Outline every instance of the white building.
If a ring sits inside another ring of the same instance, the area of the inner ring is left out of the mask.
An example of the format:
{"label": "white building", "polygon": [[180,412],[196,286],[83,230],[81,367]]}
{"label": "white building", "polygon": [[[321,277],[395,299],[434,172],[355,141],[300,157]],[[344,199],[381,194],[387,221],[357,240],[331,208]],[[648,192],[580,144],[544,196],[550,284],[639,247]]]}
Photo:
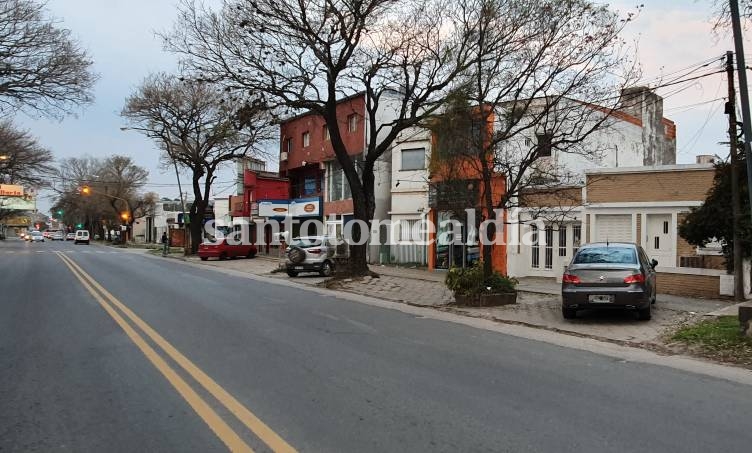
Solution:
{"label": "white building", "polygon": [[431,146],[431,131],[421,128],[411,128],[400,134],[393,147],[391,158],[391,210],[388,214],[393,226],[389,262],[398,263],[427,264],[427,250],[425,231],[420,227],[420,222],[428,212],[428,169]]}
{"label": "white building", "polygon": [[159,243],[161,239],[162,234],[171,228],[176,227],[179,217],[182,211],[180,199],[171,200],[167,198],[163,198],[155,204],[153,215],[148,215],[135,219],[133,226],[133,237],[136,242],[147,243]]}
{"label": "white building", "polygon": [[[531,276],[548,277],[560,276],[562,269],[571,259],[578,246],[588,241],[583,232],[589,225],[584,225],[585,174],[591,170],[628,167],[650,167],[676,164],[676,129],[673,121],[663,118],[662,98],[642,87],[623,91],[621,103],[623,107],[612,113],[606,126],[594,132],[578,145],[582,152],[551,149],[550,154],[539,158],[542,165],[563,176],[570,186],[559,192],[555,186],[542,187],[537,191],[532,187],[520,202],[521,208],[510,214],[510,224],[507,230],[508,252],[507,256],[508,274],[519,277]],[[599,231],[609,231],[608,220],[604,217]],[[598,111],[597,107],[580,103],[580,108]],[[608,172],[601,172],[599,177],[608,179]],[[541,139],[540,134],[535,138],[529,137],[525,140]],[[591,241],[601,236],[590,236]]]}

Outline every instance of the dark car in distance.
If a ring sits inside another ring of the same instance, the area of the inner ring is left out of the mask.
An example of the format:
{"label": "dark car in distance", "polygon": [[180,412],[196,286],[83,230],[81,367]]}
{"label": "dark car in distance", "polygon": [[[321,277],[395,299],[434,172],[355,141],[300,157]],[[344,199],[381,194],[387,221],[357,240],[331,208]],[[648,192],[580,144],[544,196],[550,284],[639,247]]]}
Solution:
{"label": "dark car in distance", "polygon": [[580,247],[562,277],[562,313],[564,318],[571,319],[576,318],[578,310],[595,308],[600,309],[623,309],[636,311],[640,320],[649,320],[651,316],[651,308],[656,299],[656,260],[650,260],[641,246],[633,243],[592,243]]}

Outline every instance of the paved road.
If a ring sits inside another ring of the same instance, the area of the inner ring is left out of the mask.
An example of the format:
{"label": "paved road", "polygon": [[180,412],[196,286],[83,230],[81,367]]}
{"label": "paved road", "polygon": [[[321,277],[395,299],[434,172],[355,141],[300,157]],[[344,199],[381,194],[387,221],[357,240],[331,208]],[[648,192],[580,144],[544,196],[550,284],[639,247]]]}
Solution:
{"label": "paved road", "polygon": [[298,288],[273,284],[186,265],[182,263],[109,248],[58,243],[31,244],[5,240],[0,245],[0,451],[207,451],[293,449],[318,452],[423,451],[681,452],[748,451],[752,443],[752,387],[660,366],[620,361],[613,358],[348,301]]}

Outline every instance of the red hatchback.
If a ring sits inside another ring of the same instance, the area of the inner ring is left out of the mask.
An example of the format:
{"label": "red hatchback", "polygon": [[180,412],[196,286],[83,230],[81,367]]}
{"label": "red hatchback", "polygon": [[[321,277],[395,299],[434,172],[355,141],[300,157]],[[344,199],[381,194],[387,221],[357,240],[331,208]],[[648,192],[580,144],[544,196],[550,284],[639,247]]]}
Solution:
{"label": "red hatchback", "polygon": [[205,242],[199,245],[198,255],[202,261],[206,261],[209,258],[218,258],[219,260],[223,260],[229,258],[243,257],[252,258],[257,254],[257,249],[255,245],[249,244],[229,244],[226,239],[219,239],[214,242]]}

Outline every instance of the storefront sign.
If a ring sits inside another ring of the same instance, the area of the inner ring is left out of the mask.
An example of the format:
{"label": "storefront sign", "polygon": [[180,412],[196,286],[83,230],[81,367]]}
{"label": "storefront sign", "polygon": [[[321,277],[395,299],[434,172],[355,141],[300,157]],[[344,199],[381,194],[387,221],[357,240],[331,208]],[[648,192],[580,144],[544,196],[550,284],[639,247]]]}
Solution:
{"label": "storefront sign", "polygon": [[258,202],[258,217],[284,217],[288,215],[289,209],[289,205],[288,200],[262,200]]}
{"label": "storefront sign", "polygon": [[293,217],[316,217],[321,216],[321,199],[317,197],[315,198],[307,198],[290,200],[290,215]]}
{"label": "storefront sign", "polygon": [[34,198],[26,198],[18,196],[0,196],[0,209],[7,210],[32,211],[36,209],[36,203]]}
{"label": "storefront sign", "polygon": [[0,184],[0,196],[5,197],[23,197],[24,193],[23,187],[19,185],[14,185]]}
{"label": "storefront sign", "polygon": [[322,212],[322,201],[320,197],[302,198],[290,200],[258,200],[258,217],[276,218],[289,216],[294,218],[299,217],[320,217]]}

